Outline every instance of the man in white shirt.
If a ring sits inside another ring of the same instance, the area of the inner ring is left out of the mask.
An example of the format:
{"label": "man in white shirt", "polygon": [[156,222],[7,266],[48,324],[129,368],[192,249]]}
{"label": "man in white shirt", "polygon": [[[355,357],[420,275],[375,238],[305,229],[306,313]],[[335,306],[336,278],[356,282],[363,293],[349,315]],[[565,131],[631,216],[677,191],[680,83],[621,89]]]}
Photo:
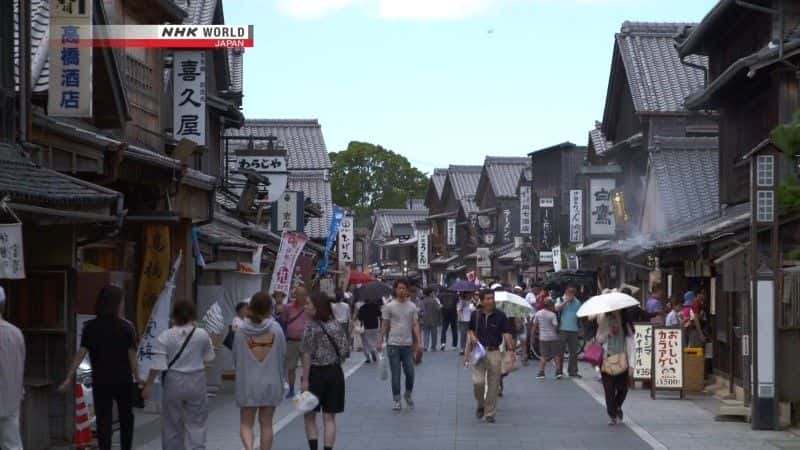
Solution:
{"label": "man in white shirt", "polygon": [[16,327],[2,318],[2,312],[4,308],[6,299],[4,290],[0,286],[0,362],[0,380],[3,380],[0,384],[0,449],[7,450],[23,450],[20,432],[19,415],[21,402],[24,394],[23,379],[25,360],[25,343],[21,331]]}
{"label": "man in white shirt", "polygon": [[472,314],[475,308],[471,300],[472,293],[465,293],[461,295],[457,308],[458,318],[458,326],[460,337],[460,355],[464,355],[466,346],[467,334]]}

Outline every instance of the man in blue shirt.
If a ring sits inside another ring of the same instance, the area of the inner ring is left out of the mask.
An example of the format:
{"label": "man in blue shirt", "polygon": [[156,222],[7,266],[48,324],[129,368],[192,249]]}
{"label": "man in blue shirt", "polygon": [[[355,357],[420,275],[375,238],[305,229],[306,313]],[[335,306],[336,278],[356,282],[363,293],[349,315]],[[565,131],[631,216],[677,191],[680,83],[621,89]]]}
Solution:
{"label": "man in blue shirt", "polygon": [[[580,325],[577,316],[577,312],[581,304],[579,300],[575,297],[577,288],[573,285],[567,285],[563,296],[558,299],[555,309],[560,314],[559,335],[562,342],[561,348],[568,351],[568,376],[575,378],[582,378],[578,371],[578,334]],[[563,368],[561,368],[560,373],[563,373]]]}

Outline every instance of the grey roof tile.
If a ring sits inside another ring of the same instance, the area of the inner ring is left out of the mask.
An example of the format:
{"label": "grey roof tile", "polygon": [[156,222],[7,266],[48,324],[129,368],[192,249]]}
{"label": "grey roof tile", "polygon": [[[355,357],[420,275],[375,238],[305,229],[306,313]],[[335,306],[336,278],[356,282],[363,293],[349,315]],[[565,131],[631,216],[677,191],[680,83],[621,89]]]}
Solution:
{"label": "grey roof tile", "polygon": [[438,196],[441,197],[444,186],[445,181],[448,173],[448,169],[440,168],[436,168],[438,169],[434,169],[434,172],[431,178],[432,180]]}
{"label": "grey roof tile", "polygon": [[303,171],[301,172],[291,172],[289,176],[287,189],[295,191],[302,191],[305,198],[310,198],[312,202],[319,204],[322,211],[322,217],[310,219],[305,228],[306,234],[313,239],[326,239],[333,212],[333,201],[330,182],[323,171]]}
{"label": "grey roof tile", "polygon": [[486,171],[486,175],[496,197],[515,197],[520,177],[522,173],[530,164],[530,160],[525,157],[493,157],[487,156],[485,160],[484,167]]}
{"label": "grey roof tile", "polygon": [[[455,197],[459,202],[466,213],[477,211],[477,206],[475,201],[475,197],[482,170],[482,166],[457,165],[451,165],[447,170],[447,175],[445,181],[445,185],[449,185]],[[443,185],[443,194],[445,188]]]}
{"label": "grey roof tile", "polygon": [[428,216],[428,209],[416,209],[412,210],[406,209],[379,209],[374,211],[373,216],[373,237],[390,236],[393,225],[406,224],[413,225],[415,221],[426,220]]}
{"label": "grey roof tile", "polygon": [[[34,92],[48,91],[49,77],[49,44],[49,0],[30,0],[31,4],[31,78],[33,82],[32,88]],[[15,84],[19,84],[19,51],[18,16],[19,0],[14,0],[14,52],[15,74]]]}
{"label": "grey roof tile", "polygon": [[650,173],[655,179],[668,228],[690,222],[716,213],[719,208],[719,182],[718,143],[717,138],[699,137],[681,138],[656,136],[650,152]]}
{"label": "grey roof tile", "polygon": [[230,74],[230,91],[234,93],[243,93],[243,73],[244,53],[244,49],[228,49],[227,52]]}
{"label": "grey roof tile", "polygon": [[91,205],[110,205],[122,197],[120,193],[37,165],[21,152],[20,148],[0,143],[0,197],[9,195],[12,201],[34,203],[58,206]]}
{"label": "grey roof tile", "polygon": [[602,123],[598,121],[595,121],[595,128],[589,131],[589,140],[590,144],[594,150],[594,153],[599,156],[603,155],[612,147],[613,143],[607,139],[605,135],[602,130]]}
{"label": "grey roof tile", "polygon": [[241,228],[236,226],[235,221],[231,222],[220,216],[215,216],[214,221],[208,224],[198,227],[198,238],[202,241],[214,245],[237,247],[248,249],[256,249],[258,244],[245,238],[241,234],[241,230],[248,226],[242,224]]}
{"label": "grey roof tile", "polygon": [[[252,135],[255,140],[263,140],[267,137],[274,136],[278,138],[277,144],[285,146],[288,154],[288,170],[315,170],[330,169],[332,165],[326,147],[320,124],[316,119],[305,120],[301,119],[251,119],[246,121],[241,129],[228,129],[225,134],[230,137],[239,137],[246,138]],[[231,140],[230,145],[231,149],[244,148],[248,143],[244,140],[239,141]]]}
{"label": "grey roof tile", "polygon": [[[645,112],[685,112],[684,99],[691,93],[703,87],[704,83],[704,74],[702,70],[682,64],[676,49],[674,37],[686,27],[692,25],[687,23],[647,23],[626,21],[622,25],[620,32],[616,34],[616,41],[624,66],[636,111],[640,113]],[[707,66],[707,57],[692,55],[685,60],[696,65]]]}

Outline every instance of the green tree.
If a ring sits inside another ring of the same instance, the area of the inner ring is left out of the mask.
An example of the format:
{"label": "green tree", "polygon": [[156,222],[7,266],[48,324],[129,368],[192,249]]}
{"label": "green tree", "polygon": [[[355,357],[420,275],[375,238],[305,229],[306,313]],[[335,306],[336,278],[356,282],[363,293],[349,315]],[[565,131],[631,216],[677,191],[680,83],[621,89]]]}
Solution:
{"label": "green tree", "polygon": [[387,208],[404,208],[408,199],[424,197],[428,181],[427,175],[411,165],[404,156],[374,144],[354,141],[349,143],[347,149],[340,152],[330,153],[333,166],[331,173],[331,185],[335,204],[353,209],[356,216],[357,225],[366,224],[373,210]]}

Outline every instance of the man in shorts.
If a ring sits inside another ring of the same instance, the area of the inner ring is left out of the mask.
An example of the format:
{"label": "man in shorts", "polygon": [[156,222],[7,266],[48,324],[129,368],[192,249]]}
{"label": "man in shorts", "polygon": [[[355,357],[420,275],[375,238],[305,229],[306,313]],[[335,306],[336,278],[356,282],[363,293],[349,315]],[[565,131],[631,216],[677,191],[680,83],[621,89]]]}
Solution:
{"label": "man in shorts", "polygon": [[543,308],[536,313],[533,320],[533,333],[535,336],[538,331],[539,341],[539,347],[541,356],[540,363],[540,370],[537,379],[541,380],[545,379],[545,369],[548,362],[553,360],[556,368],[556,379],[561,379],[563,376],[561,370],[563,350],[561,348],[561,341],[558,334],[558,321],[553,301],[550,297],[543,301]]}
{"label": "man in shorts", "polygon": [[306,305],[308,301],[308,293],[304,286],[297,286],[293,292],[293,301],[285,306],[281,312],[279,320],[285,331],[287,343],[286,356],[285,362],[288,374],[289,391],[286,398],[293,398],[295,394],[296,371],[301,355],[301,343],[304,331],[309,320],[309,317],[306,311]]}

